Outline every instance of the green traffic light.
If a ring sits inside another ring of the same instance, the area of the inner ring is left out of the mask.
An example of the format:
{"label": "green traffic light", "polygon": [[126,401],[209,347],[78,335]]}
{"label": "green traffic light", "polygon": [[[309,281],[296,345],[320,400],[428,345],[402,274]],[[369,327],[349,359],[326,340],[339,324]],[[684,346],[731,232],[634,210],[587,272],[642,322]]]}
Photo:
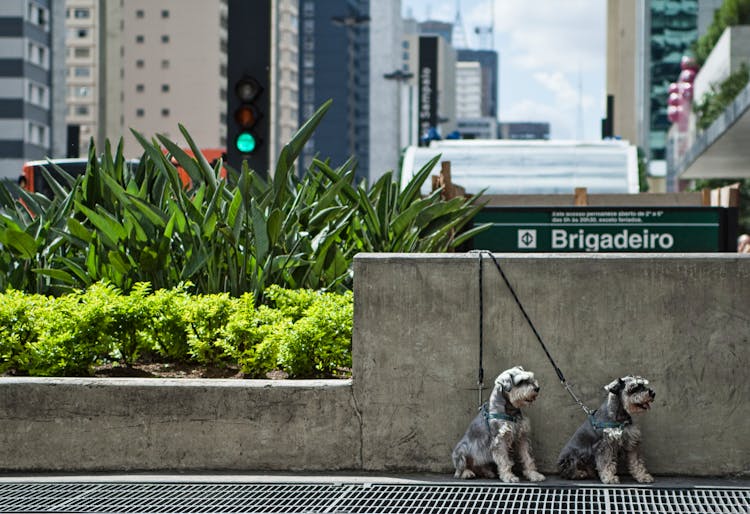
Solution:
{"label": "green traffic light", "polygon": [[236,142],[236,146],[237,150],[243,153],[251,153],[256,149],[257,143],[255,137],[249,132],[241,132],[237,137]]}

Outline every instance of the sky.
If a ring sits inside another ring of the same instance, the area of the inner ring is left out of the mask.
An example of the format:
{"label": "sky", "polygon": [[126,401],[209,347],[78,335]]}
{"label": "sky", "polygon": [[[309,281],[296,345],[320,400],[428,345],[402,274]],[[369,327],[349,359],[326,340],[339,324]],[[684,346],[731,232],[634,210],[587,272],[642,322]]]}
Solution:
{"label": "sky", "polygon": [[458,4],[469,48],[487,48],[489,44],[487,36],[481,41],[474,28],[489,26],[494,1],[494,48],[499,54],[499,121],[549,121],[552,139],[600,140],[601,120],[605,115],[606,0],[402,0],[403,15],[415,17],[419,22],[427,19],[454,22]]}

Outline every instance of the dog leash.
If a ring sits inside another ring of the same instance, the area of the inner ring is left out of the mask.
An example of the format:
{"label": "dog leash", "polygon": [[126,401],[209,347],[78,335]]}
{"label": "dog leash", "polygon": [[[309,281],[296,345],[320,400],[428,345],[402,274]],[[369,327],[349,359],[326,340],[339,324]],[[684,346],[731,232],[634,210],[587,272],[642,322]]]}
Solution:
{"label": "dog leash", "polygon": [[589,408],[578,398],[565,378],[561,370],[557,365],[538,331],[526,311],[506,275],[492,253],[486,250],[473,250],[468,253],[478,255],[479,267],[479,307],[480,311],[479,320],[479,370],[478,377],[480,400],[480,404],[482,397],[483,375],[483,296],[482,261],[483,255],[488,255],[492,260],[520,310],[537,339],[551,364],[564,388],[577,404],[580,406],[587,416],[591,416],[594,411]]}

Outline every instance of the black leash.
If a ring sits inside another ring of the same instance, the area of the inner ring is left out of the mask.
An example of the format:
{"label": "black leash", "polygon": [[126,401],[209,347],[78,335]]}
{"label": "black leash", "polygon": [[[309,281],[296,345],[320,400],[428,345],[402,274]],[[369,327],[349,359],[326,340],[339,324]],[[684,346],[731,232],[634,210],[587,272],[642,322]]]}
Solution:
{"label": "black leash", "polygon": [[523,306],[510,282],[496,259],[492,253],[486,250],[473,250],[468,253],[474,253],[478,254],[479,259],[479,304],[480,312],[479,319],[480,323],[479,330],[480,339],[479,358],[479,377],[478,381],[479,385],[480,403],[481,405],[481,398],[484,372],[482,367],[483,351],[483,299],[482,266],[482,258],[484,254],[488,255],[492,260],[520,310],[537,339],[565,389],[574,400],[583,410],[589,416],[593,414],[593,411],[583,404],[583,403],[575,394],[570,386],[567,382],[560,368],[557,366],[541,336]]}

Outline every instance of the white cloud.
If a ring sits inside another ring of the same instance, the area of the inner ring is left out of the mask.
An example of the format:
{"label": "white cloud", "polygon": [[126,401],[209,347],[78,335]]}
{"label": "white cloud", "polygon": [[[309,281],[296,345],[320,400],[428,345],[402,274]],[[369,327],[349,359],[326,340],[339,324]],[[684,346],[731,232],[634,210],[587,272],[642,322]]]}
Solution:
{"label": "white cloud", "polygon": [[583,109],[588,108],[594,105],[594,100],[591,96],[583,94],[578,87],[573,86],[562,72],[558,71],[556,72],[535,72],[533,75],[534,79],[543,87],[548,90],[554,95],[556,105],[566,106],[569,110],[572,106],[576,108],[580,105]]}

